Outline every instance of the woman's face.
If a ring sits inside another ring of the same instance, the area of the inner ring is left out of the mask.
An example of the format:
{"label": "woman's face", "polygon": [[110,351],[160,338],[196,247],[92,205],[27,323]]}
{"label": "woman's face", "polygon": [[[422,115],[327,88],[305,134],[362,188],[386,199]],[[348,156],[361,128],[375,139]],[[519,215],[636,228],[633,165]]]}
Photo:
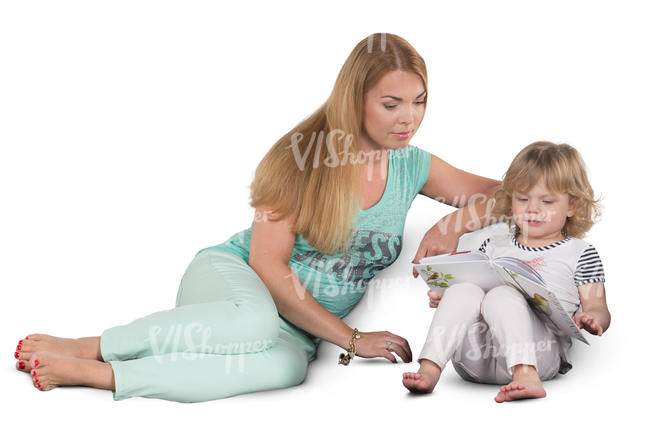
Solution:
{"label": "woman's face", "polygon": [[362,150],[368,152],[372,150],[403,149],[407,145],[421,123],[425,109],[425,88],[419,76],[412,72],[396,70],[386,73],[377,84],[366,93],[365,97],[363,127],[360,141]]}

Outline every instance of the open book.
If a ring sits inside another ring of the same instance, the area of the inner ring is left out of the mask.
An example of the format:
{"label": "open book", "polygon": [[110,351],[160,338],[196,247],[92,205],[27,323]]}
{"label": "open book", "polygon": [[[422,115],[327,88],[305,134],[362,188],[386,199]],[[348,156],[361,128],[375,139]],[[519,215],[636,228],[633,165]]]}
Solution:
{"label": "open book", "polygon": [[431,290],[442,293],[445,289],[453,284],[467,282],[475,283],[486,291],[500,285],[508,285],[519,291],[529,303],[534,312],[544,320],[552,331],[560,335],[566,335],[589,344],[585,337],[576,326],[572,318],[564,309],[555,295],[547,289],[544,281],[537,271],[520,259],[509,257],[502,257],[491,259],[484,253],[480,251],[466,251],[422,258],[419,264],[413,265]]}

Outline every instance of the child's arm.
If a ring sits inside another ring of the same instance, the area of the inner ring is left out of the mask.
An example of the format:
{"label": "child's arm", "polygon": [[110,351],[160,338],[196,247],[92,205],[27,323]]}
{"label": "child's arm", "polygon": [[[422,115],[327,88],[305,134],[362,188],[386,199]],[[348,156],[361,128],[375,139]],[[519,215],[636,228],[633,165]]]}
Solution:
{"label": "child's arm", "polygon": [[583,328],[592,334],[601,336],[600,335],[607,330],[610,324],[611,318],[606,302],[604,282],[598,282],[596,283],[591,283],[578,286],[580,301],[582,305],[583,311],[576,313],[573,318],[578,328]]}

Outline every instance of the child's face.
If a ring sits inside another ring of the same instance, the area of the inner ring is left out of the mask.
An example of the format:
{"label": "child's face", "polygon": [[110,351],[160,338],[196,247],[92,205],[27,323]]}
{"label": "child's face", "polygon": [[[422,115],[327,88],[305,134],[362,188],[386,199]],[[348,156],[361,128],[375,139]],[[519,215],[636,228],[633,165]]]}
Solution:
{"label": "child's face", "polygon": [[575,208],[570,202],[568,194],[549,191],[543,180],[539,180],[535,186],[526,192],[514,192],[512,199],[512,210],[515,223],[519,228],[523,241],[545,241],[551,243],[563,239],[562,230],[567,218],[575,215]]}

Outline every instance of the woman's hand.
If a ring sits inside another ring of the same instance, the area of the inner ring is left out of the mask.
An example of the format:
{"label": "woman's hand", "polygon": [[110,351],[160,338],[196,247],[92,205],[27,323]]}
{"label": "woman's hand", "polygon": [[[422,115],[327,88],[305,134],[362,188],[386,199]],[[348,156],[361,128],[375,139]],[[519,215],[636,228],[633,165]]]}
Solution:
{"label": "woman's hand", "polygon": [[573,319],[576,325],[579,329],[583,328],[593,335],[601,336],[603,332],[603,328],[598,322],[596,318],[591,314],[584,312],[579,312],[574,315]]}
{"label": "woman's hand", "polygon": [[[454,231],[446,217],[428,230],[425,234],[420,244],[415,257],[412,263],[418,264],[420,260],[424,257],[454,252],[458,246],[458,241],[461,234]],[[414,266],[413,271],[413,276],[417,277],[418,273]]]}
{"label": "woman's hand", "polygon": [[432,290],[428,290],[427,294],[429,298],[429,306],[432,308],[437,308],[441,299],[443,295],[442,293],[436,292]]}
{"label": "woman's hand", "polygon": [[360,332],[360,338],[355,341],[356,349],[356,356],[364,358],[385,357],[393,363],[397,363],[395,356],[390,352],[395,352],[405,363],[412,362],[412,353],[408,341],[401,337],[384,330],[383,332]]}

